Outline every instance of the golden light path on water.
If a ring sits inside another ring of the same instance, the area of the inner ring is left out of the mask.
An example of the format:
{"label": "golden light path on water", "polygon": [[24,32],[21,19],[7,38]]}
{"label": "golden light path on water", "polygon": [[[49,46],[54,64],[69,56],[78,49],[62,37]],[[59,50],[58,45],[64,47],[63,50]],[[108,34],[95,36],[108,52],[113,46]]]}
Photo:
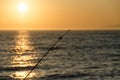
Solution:
{"label": "golden light path on water", "polygon": [[16,39],[16,44],[15,49],[17,53],[18,54],[22,54],[27,50],[32,50],[32,47],[29,46],[30,42],[29,39],[29,35],[27,31],[20,31],[18,34],[17,38]]}
{"label": "golden light path on water", "polygon": [[[12,61],[10,62],[15,65],[12,67],[18,67],[27,69],[25,68],[30,68],[26,70],[24,70],[20,71],[22,70],[16,71],[17,72],[13,73],[13,77],[17,78],[22,80],[30,70],[31,68],[32,67],[36,64],[32,62],[32,59],[37,59],[38,57],[36,55],[28,53],[31,52],[32,52],[33,48],[34,47],[30,45],[30,41],[29,38],[30,40],[29,36],[30,37],[28,32],[26,31],[20,31],[18,34],[17,38],[16,36],[16,42],[14,50],[17,56],[14,56]],[[30,78],[35,77],[37,75],[34,71],[27,77]],[[44,71],[43,74],[41,71],[40,75],[41,74],[42,77],[44,75]]]}
{"label": "golden light path on water", "polygon": [[[16,71],[10,76],[14,76],[13,77],[18,79],[23,80],[32,67],[36,64],[38,58],[39,58],[38,54],[39,55],[37,51],[34,50],[34,46],[31,45],[29,32],[27,31],[19,31],[18,34],[15,39],[16,42],[13,51],[14,49],[15,56],[12,57],[12,62],[11,60],[12,68],[13,66],[16,70],[16,67],[18,71]],[[31,73],[30,74],[27,78],[31,79],[35,77],[41,77],[45,75],[46,74],[44,70],[36,69],[38,70],[35,70]]]}

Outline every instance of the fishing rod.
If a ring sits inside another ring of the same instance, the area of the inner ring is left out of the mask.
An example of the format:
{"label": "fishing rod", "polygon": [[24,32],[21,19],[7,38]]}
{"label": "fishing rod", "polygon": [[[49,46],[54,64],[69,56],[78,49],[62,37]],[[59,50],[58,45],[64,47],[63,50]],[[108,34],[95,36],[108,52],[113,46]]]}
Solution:
{"label": "fishing rod", "polygon": [[55,47],[63,38],[69,31],[70,31],[72,30],[67,30],[63,35],[59,37],[57,41],[50,47],[52,48],[49,48],[47,52],[42,56],[43,57],[38,60],[38,61],[33,67],[26,75],[23,79],[24,80],[28,79],[26,78],[31,74],[29,73],[33,73],[32,72],[38,65],[39,64],[41,63],[43,59],[48,55],[46,54],[50,54],[48,53],[55,48]]}

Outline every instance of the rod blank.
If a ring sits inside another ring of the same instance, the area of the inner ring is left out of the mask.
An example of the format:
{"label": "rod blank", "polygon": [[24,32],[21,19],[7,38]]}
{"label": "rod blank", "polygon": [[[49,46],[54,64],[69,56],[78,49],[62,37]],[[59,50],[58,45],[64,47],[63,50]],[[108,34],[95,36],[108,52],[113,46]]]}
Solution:
{"label": "rod blank", "polygon": [[46,54],[50,54],[48,53],[53,50],[55,47],[63,38],[69,31],[70,31],[72,30],[67,30],[63,35],[59,37],[57,41],[50,47],[52,48],[49,48],[47,52],[42,56],[43,57],[38,60],[38,61],[33,67],[26,75],[23,80],[26,80],[27,78],[30,74],[31,72],[32,74],[32,72],[38,65],[39,64],[41,63],[43,59],[48,55]]}

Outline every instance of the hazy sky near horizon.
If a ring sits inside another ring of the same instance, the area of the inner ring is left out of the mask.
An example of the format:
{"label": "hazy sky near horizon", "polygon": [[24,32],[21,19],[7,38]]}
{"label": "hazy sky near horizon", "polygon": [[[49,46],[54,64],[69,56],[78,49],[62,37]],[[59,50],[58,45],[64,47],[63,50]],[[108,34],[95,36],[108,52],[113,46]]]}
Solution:
{"label": "hazy sky near horizon", "polygon": [[[0,29],[120,29],[120,26],[113,26],[116,25],[120,25],[120,0],[0,0]],[[21,3],[25,4],[26,9],[22,13],[22,11],[20,12],[19,6]]]}

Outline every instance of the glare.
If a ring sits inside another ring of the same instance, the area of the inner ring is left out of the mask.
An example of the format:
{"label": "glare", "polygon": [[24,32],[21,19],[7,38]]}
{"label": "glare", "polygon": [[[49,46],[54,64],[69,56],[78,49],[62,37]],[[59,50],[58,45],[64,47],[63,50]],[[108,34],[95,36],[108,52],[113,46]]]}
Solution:
{"label": "glare", "polygon": [[20,12],[25,12],[27,8],[26,4],[24,3],[20,3],[18,7]]}
{"label": "glare", "polygon": [[24,53],[28,50],[32,50],[32,48],[33,47],[29,46],[30,41],[29,40],[29,33],[26,31],[19,31],[18,36],[16,38],[16,43],[15,50],[16,54],[23,54]]}
{"label": "glare", "polygon": [[[21,79],[22,79],[26,76],[27,72],[28,71],[19,71],[14,73],[14,77]],[[29,78],[31,78],[35,76],[35,73],[33,71],[29,76]]]}

